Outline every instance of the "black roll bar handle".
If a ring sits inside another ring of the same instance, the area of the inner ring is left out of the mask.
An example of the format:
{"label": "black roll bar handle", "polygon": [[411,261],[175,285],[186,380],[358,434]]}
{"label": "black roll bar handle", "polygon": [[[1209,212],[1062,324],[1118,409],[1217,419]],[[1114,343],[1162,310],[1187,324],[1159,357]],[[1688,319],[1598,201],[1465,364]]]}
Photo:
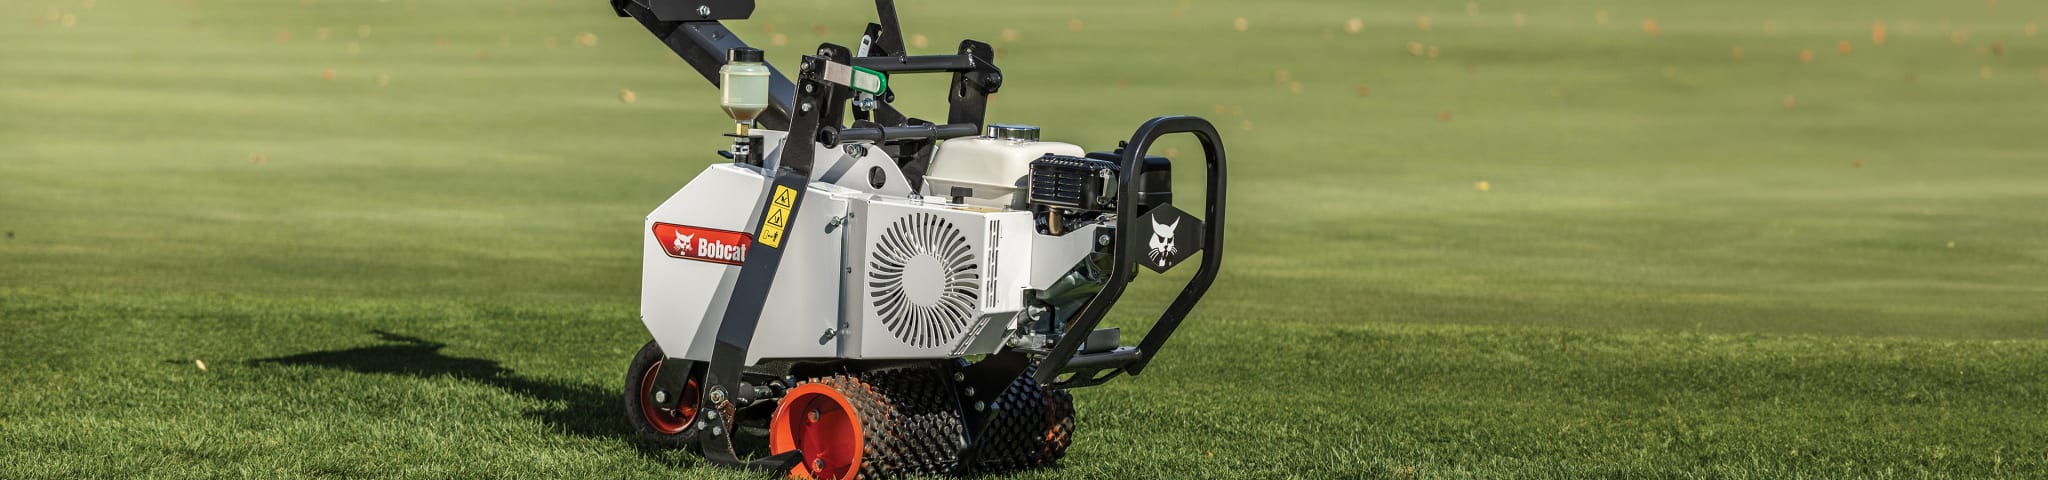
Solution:
{"label": "black roll bar handle", "polygon": [[[1224,237],[1226,185],[1226,159],[1220,136],[1209,121],[1195,116],[1166,116],[1153,119],[1140,126],[1122,150],[1120,161],[1122,169],[1116,226],[1119,236],[1126,236],[1145,231],[1138,218],[1148,212],[1137,212],[1138,179],[1142,176],[1146,155],[1157,139],[1167,135],[1187,133],[1196,136],[1203,148],[1206,168],[1203,258],[1198,270],[1135,349],[1127,347],[1103,354],[1131,358],[1108,365],[1086,360],[1073,364],[1074,370],[1067,369],[1081,345],[1119,299],[1137,272],[1137,259],[1144,258],[1143,246],[1127,237],[1116,242],[1111,251],[1113,265],[1110,280],[1066,326],[1067,330],[1040,363],[1035,375],[1039,383],[1056,388],[1070,388],[1100,384],[1121,373],[1138,375],[1174,332],[1213,283],[1221,268]],[[1065,381],[1059,381],[1059,376],[1077,372]]]}

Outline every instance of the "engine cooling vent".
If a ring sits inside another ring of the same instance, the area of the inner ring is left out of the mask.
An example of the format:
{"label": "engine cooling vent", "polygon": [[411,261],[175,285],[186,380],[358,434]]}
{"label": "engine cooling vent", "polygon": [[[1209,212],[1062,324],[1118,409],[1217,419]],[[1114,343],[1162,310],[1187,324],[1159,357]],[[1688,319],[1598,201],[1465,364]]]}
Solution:
{"label": "engine cooling vent", "polygon": [[868,293],[881,321],[896,338],[916,347],[931,348],[954,343],[977,315],[982,272],[973,247],[959,229],[937,215],[917,213],[902,217],[891,223],[870,248],[871,253],[868,263]]}

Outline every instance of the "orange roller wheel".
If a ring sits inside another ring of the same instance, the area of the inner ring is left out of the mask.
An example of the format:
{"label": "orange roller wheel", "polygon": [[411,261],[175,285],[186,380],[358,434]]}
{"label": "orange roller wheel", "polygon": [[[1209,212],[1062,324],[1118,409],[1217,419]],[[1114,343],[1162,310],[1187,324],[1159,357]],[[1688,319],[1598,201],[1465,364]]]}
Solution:
{"label": "orange roller wheel", "polygon": [[857,381],[808,383],[789,391],[779,406],[770,424],[770,448],[776,454],[800,449],[804,455],[803,462],[791,470],[791,478],[818,479],[854,479],[860,470],[865,449],[861,416],[851,399],[833,386],[857,386]]}
{"label": "orange roller wheel", "polygon": [[903,368],[813,378],[786,392],[769,424],[769,448],[774,455],[801,449],[802,464],[792,469],[790,477],[837,480],[865,478],[894,478],[912,475],[944,475],[955,470],[960,446],[964,444],[964,430],[957,400],[950,395],[942,373],[934,368]]}

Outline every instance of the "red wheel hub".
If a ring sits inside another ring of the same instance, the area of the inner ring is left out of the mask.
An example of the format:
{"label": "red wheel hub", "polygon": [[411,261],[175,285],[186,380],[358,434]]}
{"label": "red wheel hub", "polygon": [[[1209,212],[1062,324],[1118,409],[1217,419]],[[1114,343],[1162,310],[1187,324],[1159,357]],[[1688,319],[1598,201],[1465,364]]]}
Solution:
{"label": "red wheel hub", "polygon": [[860,418],[850,402],[839,392],[823,384],[811,383],[792,389],[783,399],[770,423],[770,449],[776,454],[801,449],[804,457],[802,464],[792,469],[790,477],[814,479],[854,479],[860,469],[864,446]]}
{"label": "red wheel hub", "polygon": [[655,381],[659,374],[662,362],[658,361],[648,367],[644,373],[639,397],[639,405],[641,413],[651,427],[658,432],[665,435],[674,435],[682,433],[694,421],[699,401],[700,388],[698,379],[693,377],[688,380],[683,390],[677,393],[678,397],[676,407],[672,409],[658,407],[654,399]]}

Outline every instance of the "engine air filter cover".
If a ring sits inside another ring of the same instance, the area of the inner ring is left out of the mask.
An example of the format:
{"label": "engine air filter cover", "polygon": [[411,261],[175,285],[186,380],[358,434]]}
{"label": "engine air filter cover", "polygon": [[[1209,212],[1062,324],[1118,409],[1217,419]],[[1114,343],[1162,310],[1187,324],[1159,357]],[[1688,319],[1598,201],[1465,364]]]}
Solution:
{"label": "engine air filter cover", "polygon": [[1047,154],[1032,162],[1029,184],[1029,203],[1083,210],[1097,211],[1113,209],[1119,166],[1113,161],[1074,156]]}

